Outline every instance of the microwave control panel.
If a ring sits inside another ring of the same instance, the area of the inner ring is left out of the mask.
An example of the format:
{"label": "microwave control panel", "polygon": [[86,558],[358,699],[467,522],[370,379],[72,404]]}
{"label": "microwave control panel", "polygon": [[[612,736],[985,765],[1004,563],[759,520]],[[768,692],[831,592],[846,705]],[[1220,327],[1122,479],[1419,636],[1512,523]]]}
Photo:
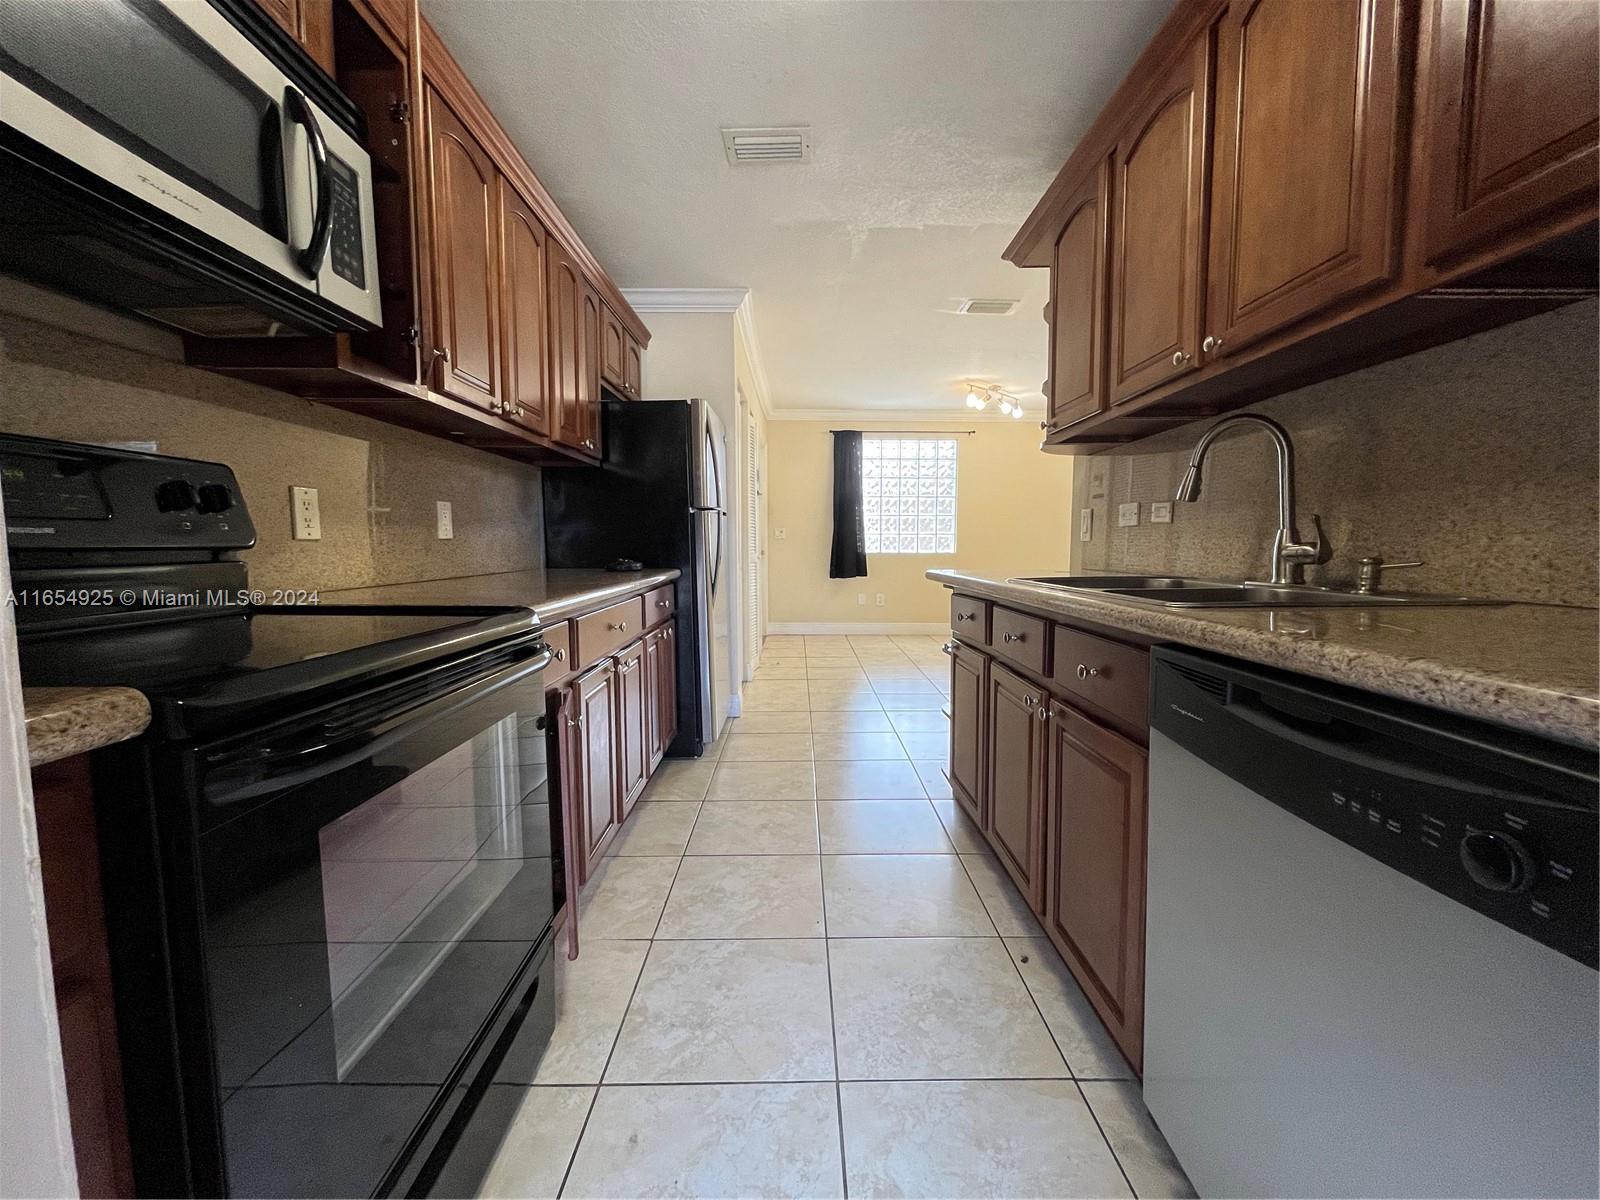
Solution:
{"label": "microwave control panel", "polygon": [[358,176],[350,167],[336,156],[330,154],[329,161],[332,184],[332,218],[329,251],[334,272],[352,285],[363,290],[367,287]]}

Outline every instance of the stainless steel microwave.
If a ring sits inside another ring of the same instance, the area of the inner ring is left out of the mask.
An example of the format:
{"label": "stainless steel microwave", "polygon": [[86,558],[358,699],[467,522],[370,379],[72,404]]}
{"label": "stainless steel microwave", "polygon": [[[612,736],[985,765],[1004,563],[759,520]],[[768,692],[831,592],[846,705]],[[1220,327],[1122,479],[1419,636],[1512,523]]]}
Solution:
{"label": "stainless steel microwave", "polygon": [[204,336],[275,336],[372,328],[381,324],[371,161],[364,147],[363,115],[301,48],[249,0],[0,0],[0,270]]}

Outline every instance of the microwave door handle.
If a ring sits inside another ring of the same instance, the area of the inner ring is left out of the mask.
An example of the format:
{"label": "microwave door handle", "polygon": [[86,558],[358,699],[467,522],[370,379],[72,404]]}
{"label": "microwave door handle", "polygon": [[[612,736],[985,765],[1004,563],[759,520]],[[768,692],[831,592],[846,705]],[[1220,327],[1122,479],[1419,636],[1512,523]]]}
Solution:
{"label": "microwave door handle", "polygon": [[314,280],[319,277],[330,241],[333,212],[332,172],[327,144],[314,110],[301,92],[291,86],[286,93],[286,107],[289,117],[306,128],[316,170],[317,196],[311,237],[305,249],[296,252],[296,262],[304,274]]}

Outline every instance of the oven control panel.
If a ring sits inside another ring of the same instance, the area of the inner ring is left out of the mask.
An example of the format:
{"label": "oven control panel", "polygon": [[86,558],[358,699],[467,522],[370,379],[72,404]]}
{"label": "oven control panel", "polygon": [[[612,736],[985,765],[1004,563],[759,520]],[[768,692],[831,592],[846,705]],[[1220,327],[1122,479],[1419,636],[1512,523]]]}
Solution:
{"label": "oven control panel", "polygon": [[219,551],[245,549],[255,544],[255,531],[232,471],[226,465],[119,449],[0,434],[0,490],[3,494],[8,541],[11,552],[24,555],[34,551]]}

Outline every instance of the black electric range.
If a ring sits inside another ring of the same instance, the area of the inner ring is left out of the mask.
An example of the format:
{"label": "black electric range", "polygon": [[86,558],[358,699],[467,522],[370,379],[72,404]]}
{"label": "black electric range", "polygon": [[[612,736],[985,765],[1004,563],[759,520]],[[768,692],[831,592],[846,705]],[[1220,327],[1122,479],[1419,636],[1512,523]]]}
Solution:
{"label": "black electric range", "polygon": [[511,607],[362,607],[317,605],[315,594],[254,592],[236,552],[254,545],[254,527],[228,467],[151,454],[0,436],[0,460],[23,685],[129,685],[150,698],[154,721],[144,736],[94,755],[95,804],[135,1181],[141,1195],[417,1195],[473,1189],[509,1111],[486,1098],[494,1082],[528,1082],[553,1025],[552,921],[565,893],[541,673],[550,656],[531,610]]}

